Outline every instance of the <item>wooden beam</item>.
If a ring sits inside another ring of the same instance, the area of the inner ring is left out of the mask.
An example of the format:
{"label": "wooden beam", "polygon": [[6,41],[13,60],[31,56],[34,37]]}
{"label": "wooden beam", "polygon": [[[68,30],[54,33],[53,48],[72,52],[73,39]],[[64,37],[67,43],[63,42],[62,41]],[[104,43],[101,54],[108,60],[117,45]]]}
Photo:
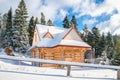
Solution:
{"label": "wooden beam", "polygon": [[[39,48],[38,47],[39,51],[39,57],[41,60],[41,49]],[[39,63],[39,68],[41,65],[41,63]]]}
{"label": "wooden beam", "polygon": [[70,76],[71,68],[71,66],[67,66],[67,76]]}
{"label": "wooden beam", "polygon": [[120,69],[118,69],[117,72],[117,79],[120,80]]}
{"label": "wooden beam", "polygon": [[[32,54],[32,58],[35,58],[35,51],[33,51]],[[32,62],[33,67],[35,64],[35,62]]]}
{"label": "wooden beam", "polygon": [[[61,60],[64,61],[65,59],[65,54],[64,56],[65,53],[64,46],[61,50]],[[62,65],[61,68],[64,68],[64,65]]]}

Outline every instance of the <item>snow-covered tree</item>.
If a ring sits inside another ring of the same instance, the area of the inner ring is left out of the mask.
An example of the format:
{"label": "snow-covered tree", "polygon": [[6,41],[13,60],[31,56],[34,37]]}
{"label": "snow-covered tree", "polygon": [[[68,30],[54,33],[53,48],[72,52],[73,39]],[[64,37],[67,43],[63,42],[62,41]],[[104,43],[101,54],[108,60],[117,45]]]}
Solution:
{"label": "snow-covered tree", "polygon": [[12,9],[11,7],[7,14],[6,29],[5,32],[5,38],[7,41],[7,46],[12,46],[12,35],[13,37],[12,30]]}
{"label": "snow-covered tree", "polygon": [[8,16],[6,12],[4,15],[3,13],[2,22],[2,27],[5,31],[6,27],[7,19]]}
{"label": "snow-covered tree", "polygon": [[[2,17],[0,12],[0,42],[2,39],[1,33],[2,29],[1,30],[2,27]],[[0,49],[2,44],[3,43],[0,43]]]}
{"label": "snow-covered tree", "polygon": [[25,0],[21,0],[19,4],[17,9],[16,9],[14,17],[13,30],[13,49],[16,51],[25,51],[29,46],[29,41],[28,34],[27,29],[28,31],[28,25],[27,20],[28,16],[26,15],[28,15],[26,5],[24,1]]}
{"label": "snow-covered tree", "polygon": [[49,26],[53,26],[53,24],[51,20],[49,19],[47,22],[48,27]]}
{"label": "snow-covered tree", "polygon": [[2,20],[1,33],[1,37],[2,47],[4,48],[8,46],[7,40],[5,34],[6,28],[7,18],[8,16],[6,12],[5,14],[3,14]]}
{"label": "snow-covered tree", "polygon": [[93,27],[92,30],[92,35],[93,41],[92,39],[93,43],[93,47],[95,50],[95,56],[98,57],[102,55],[100,51],[99,50],[100,46],[99,48],[99,44],[101,36],[100,31],[97,27]]}
{"label": "snow-covered tree", "polygon": [[46,22],[45,17],[42,11],[41,13],[41,23],[42,25],[46,25]]}
{"label": "snow-covered tree", "polygon": [[70,28],[70,22],[67,16],[66,16],[63,21],[63,27],[66,28]]}
{"label": "snow-covered tree", "polygon": [[116,53],[115,52],[114,56],[112,60],[112,64],[115,65],[120,66],[120,39],[118,39],[117,42],[115,51]]}
{"label": "snow-covered tree", "polygon": [[112,34],[109,32],[108,33],[106,37],[107,43],[106,41],[107,47],[107,56],[109,59],[113,58],[114,52],[114,42]]}
{"label": "snow-covered tree", "polygon": [[37,16],[35,20],[35,25],[40,23],[39,22],[38,17]]}
{"label": "snow-covered tree", "polygon": [[77,24],[78,26],[77,21],[75,16],[72,16],[71,23],[72,26],[74,24],[75,29],[77,30]]}
{"label": "snow-covered tree", "polygon": [[0,28],[1,30],[2,22],[2,17],[0,12]]}
{"label": "snow-covered tree", "polygon": [[33,38],[35,25],[34,17],[32,16],[29,22],[29,26],[28,30],[29,34],[29,44],[32,45]]}

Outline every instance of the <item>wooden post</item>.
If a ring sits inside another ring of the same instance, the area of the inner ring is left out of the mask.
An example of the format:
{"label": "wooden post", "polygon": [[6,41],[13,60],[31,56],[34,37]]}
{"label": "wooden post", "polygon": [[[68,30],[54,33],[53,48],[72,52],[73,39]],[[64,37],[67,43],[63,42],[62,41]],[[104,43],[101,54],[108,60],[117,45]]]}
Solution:
{"label": "wooden post", "polygon": [[[39,47],[39,59],[41,59],[41,49]],[[39,63],[39,67],[41,67],[41,63]]]}
{"label": "wooden post", "polygon": [[21,65],[21,60],[20,61],[19,59],[18,64]]}
{"label": "wooden post", "polygon": [[[61,50],[61,60],[64,61],[65,61],[65,58],[64,49],[65,51],[64,46]],[[61,68],[64,68],[64,65],[61,65]]]}
{"label": "wooden post", "polygon": [[119,80],[120,78],[120,69],[118,69],[117,72],[117,79]]}
{"label": "wooden post", "polygon": [[[32,58],[35,58],[35,52],[33,50],[32,54]],[[36,65],[34,64],[36,63],[32,62],[32,66]]]}
{"label": "wooden post", "polygon": [[[20,61],[19,59],[18,64],[21,65],[21,60]],[[19,58],[21,58],[21,53],[19,53]]]}
{"label": "wooden post", "polygon": [[[36,58],[39,59],[39,48],[37,48],[36,54]],[[39,67],[39,62],[36,62],[36,66]]]}
{"label": "wooden post", "polygon": [[67,76],[70,76],[71,66],[67,66]]}

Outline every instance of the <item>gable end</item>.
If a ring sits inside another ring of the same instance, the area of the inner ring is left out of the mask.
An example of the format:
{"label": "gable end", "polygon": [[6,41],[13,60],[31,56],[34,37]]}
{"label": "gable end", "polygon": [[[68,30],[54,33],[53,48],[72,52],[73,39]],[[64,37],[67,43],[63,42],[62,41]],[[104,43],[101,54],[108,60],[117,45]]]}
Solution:
{"label": "gable end", "polygon": [[48,31],[43,37],[44,38],[52,38],[53,40],[53,38],[52,34]]}
{"label": "gable end", "polygon": [[70,29],[65,35],[62,39],[70,40],[83,41],[80,36],[77,32],[75,28],[73,27],[70,28]]}

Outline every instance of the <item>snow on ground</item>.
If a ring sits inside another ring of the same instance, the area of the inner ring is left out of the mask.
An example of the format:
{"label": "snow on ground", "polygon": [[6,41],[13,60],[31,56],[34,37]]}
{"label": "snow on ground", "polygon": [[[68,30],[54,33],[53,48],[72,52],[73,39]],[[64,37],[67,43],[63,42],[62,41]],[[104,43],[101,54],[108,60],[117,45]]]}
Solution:
{"label": "snow on ground", "polygon": [[0,55],[5,55],[7,54],[3,51],[5,50],[0,48]]}
{"label": "snow on ground", "polygon": [[[10,60],[0,59],[0,61],[6,62],[4,63],[14,64],[18,65],[19,63],[19,61],[15,60]],[[31,64],[31,62],[29,62],[21,61],[21,64],[24,65],[30,66]],[[25,56],[24,56],[21,54],[20,54],[13,52],[13,53],[16,57],[20,57],[25,58]],[[4,51],[4,49],[1,49],[0,51],[0,55],[7,56],[8,56]]]}
{"label": "snow on ground", "polygon": [[88,68],[76,67],[72,67],[71,74],[71,76],[69,77],[66,76],[66,69],[55,69],[51,68],[35,67],[29,66],[15,65],[3,62],[4,61],[0,61],[0,80],[9,80],[7,79],[16,80],[40,80],[38,79],[45,80],[111,80],[116,79],[117,73],[115,70],[106,69],[102,69]]}
{"label": "snow on ground", "polygon": [[[19,64],[18,66],[18,61],[10,60],[6,60],[0,59],[0,80],[11,80],[9,79],[14,80],[112,80],[117,78],[117,72],[115,70],[105,69],[92,68],[82,67],[72,67],[71,74],[71,76],[69,77],[66,76],[67,73],[66,68],[62,69],[47,68],[43,67],[35,67],[31,66],[31,62],[26,62],[22,61],[20,66]],[[0,51],[0,55],[5,55],[4,51],[2,51],[1,53]]]}

